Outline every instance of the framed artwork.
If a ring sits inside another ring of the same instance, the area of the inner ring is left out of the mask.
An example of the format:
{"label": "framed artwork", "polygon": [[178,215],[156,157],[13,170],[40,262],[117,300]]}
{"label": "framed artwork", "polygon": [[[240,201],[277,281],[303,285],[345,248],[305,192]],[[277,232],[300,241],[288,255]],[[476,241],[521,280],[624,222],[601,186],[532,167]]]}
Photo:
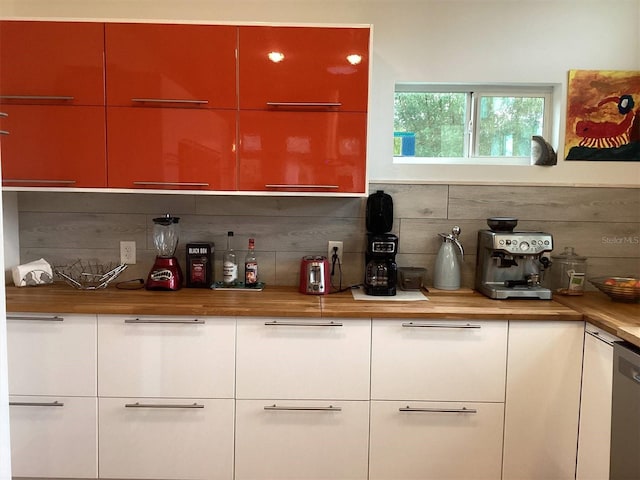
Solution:
{"label": "framed artwork", "polygon": [[569,71],[565,143],[565,160],[610,161],[640,161],[640,71],[586,70],[573,70]]}

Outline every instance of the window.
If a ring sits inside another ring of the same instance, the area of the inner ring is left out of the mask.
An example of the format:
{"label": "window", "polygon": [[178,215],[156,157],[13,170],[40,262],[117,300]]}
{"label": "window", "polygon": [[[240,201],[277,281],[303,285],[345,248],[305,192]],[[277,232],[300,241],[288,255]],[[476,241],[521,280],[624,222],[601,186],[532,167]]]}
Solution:
{"label": "window", "polygon": [[394,112],[394,162],[399,163],[445,163],[530,164],[531,138],[534,134],[549,137],[552,87],[482,86],[453,86],[422,84],[398,84],[395,91]]}

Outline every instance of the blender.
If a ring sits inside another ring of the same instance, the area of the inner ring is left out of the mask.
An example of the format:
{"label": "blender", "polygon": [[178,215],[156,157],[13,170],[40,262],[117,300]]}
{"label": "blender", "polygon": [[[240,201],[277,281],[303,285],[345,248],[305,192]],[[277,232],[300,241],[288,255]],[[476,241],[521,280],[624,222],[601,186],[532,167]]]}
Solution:
{"label": "blender", "polygon": [[174,255],[179,239],[179,229],[178,227],[179,217],[173,217],[167,214],[165,216],[152,219],[154,223],[153,236],[154,244],[157,251],[155,262],[149,273],[145,288],[148,290],[179,290],[182,285],[183,275],[177,259]]}

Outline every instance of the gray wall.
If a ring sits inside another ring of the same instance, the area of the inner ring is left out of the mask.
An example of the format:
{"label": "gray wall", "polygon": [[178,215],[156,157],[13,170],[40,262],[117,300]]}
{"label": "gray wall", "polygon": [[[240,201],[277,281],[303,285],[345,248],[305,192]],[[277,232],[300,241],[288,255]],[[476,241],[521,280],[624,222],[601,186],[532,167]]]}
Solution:
{"label": "gray wall", "polygon": [[[168,212],[181,217],[181,240],[177,255],[184,266],[184,243],[195,241],[214,242],[217,248],[215,278],[221,279],[221,253],[226,247],[226,231],[235,231],[235,248],[244,255],[248,237],[255,237],[261,277],[268,285],[297,285],[300,256],[311,254],[326,254],[328,240],[343,240],[345,249],[343,285],[361,283],[365,242],[365,198],[333,198],[130,194],[18,192],[20,252],[21,264],[41,257],[58,266],[79,259],[119,263],[119,240],[136,240],[138,262],[121,275],[123,280],[146,276],[155,256],[152,240],[152,218]],[[519,220],[518,229],[549,232],[554,235],[556,255],[566,246],[574,246],[577,252],[588,257],[589,276],[640,274],[640,188],[542,187],[531,186],[370,184],[370,192],[381,189],[392,195],[394,202],[394,231],[400,238],[398,261],[399,266],[421,266],[427,268],[430,285],[435,256],[440,245],[439,232],[449,232],[453,224],[462,227],[461,241],[466,251],[463,284],[471,288],[475,269],[476,231],[486,228],[485,218],[492,216],[516,216]]]}

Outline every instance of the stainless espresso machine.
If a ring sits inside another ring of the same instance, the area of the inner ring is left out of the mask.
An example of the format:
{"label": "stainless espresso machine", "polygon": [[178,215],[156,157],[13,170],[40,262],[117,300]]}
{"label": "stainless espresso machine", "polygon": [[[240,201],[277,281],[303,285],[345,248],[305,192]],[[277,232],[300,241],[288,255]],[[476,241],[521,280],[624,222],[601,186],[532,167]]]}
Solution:
{"label": "stainless espresso machine", "polygon": [[552,300],[552,291],[541,286],[542,278],[545,269],[549,267],[551,263],[545,254],[553,250],[553,239],[551,234],[542,232],[517,232],[512,230],[517,223],[516,219],[504,217],[495,217],[487,221],[492,230],[479,230],[478,237],[475,289],[487,296],[494,299],[522,298]]}

